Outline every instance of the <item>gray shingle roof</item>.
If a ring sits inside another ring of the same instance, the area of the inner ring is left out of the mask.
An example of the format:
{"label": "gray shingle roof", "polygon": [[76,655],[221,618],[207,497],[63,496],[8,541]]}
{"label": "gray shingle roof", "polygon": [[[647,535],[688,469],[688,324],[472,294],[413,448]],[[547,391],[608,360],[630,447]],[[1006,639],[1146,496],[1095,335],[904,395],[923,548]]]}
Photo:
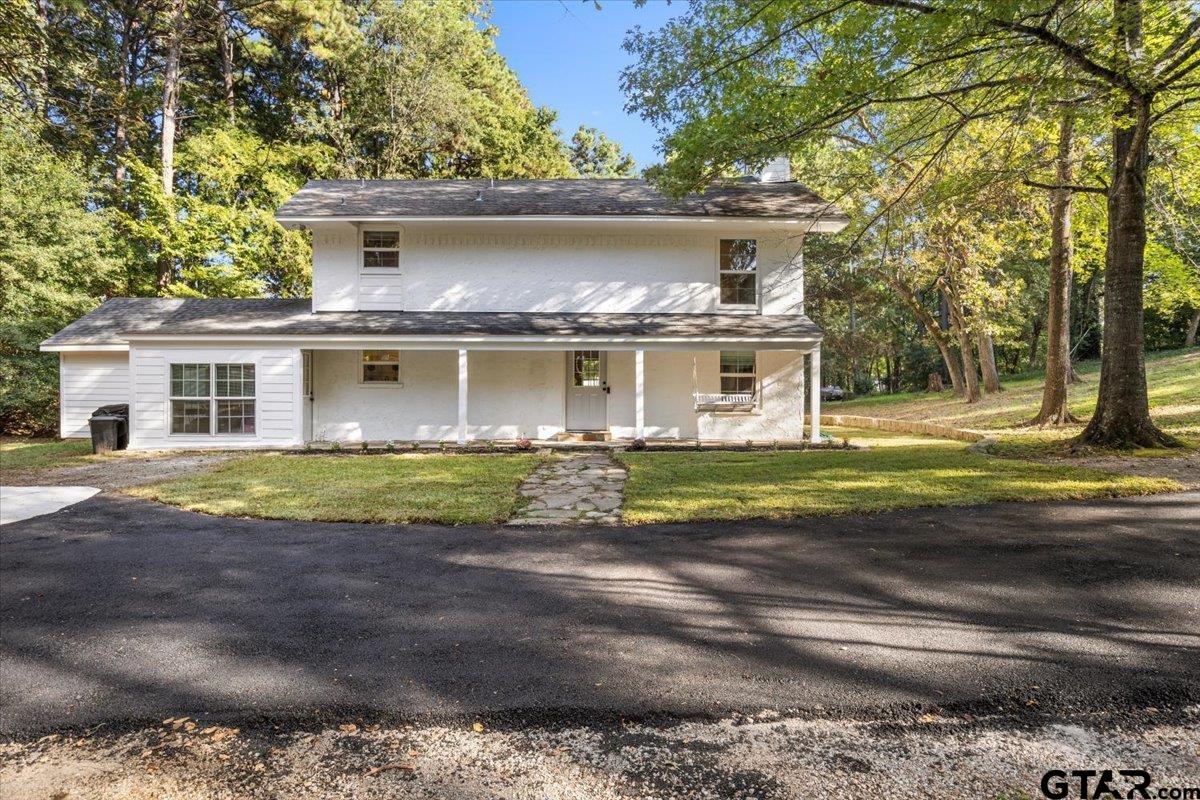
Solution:
{"label": "gray shingle roof", "polygon": [[561,179],[557,180],[496,180],[494,185],[485,180],[316,180],[310,182],[276,211],[281,220],[315,217],[392,217],[599,216],[735,217],[789,219],[821,219],[836,222],[847,222],[846,214],[797,182],[762,183],[754,181],[713,184],[703,194],[691,195],[676,201],[664,196],[643,180]]}
{"label": "gray shingle roof", "polygon": [[118,298],[109,300],[42,343],[50,346],[120,344],[128,334],[193,335],[237,334],[245,337],[307,335],[418,336],[632,336],[684,338],[759,337],[766,339],[810,340],[822,337],[821,329],[803,315],[582,313],[349,311],[313,313],[309,299],[196,299]]}

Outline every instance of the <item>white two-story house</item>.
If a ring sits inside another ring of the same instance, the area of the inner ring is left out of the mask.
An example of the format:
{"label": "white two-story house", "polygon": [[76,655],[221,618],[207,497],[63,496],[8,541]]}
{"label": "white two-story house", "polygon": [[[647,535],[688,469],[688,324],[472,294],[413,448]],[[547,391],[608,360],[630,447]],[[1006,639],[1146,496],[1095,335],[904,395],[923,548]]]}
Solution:
{"label": "white two-story house", "polygon": [[[612,439],[793,440],[819,436],[821,330],[804,315],[803,241],[808,234],[837,231],[847,223],[844,214],[799,184],[777,162],[774,174],[711,186],[705,193],[674,201],[639,180],[312,181],[277,211],[280,224],[311,231],[313,251],[312,299],[110,299],[42,344],[61,355],[61,436],[88,436],[88,415],[101,404],[129,403],[131,448],[295,447],[311,441],[380,442],[551,439],[574,435]],[[806,371],[810,414],[805,426]]]}

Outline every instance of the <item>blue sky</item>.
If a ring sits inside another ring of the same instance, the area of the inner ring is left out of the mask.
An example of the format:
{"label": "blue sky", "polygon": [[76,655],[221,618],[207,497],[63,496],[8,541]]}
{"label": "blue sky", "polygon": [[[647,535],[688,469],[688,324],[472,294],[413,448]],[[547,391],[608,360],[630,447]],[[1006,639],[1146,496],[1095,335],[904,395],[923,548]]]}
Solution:
{"label": "blue sky", "polygon": [[567,138],[581,124],[597,127],[622,144],[633,155],[639,169],[659,160],[654,149],[656,138],[652,127],[623,111],[625,99],[619,87],[619,74],[633,59],[620,47],[626,31],[637,24],[651,30],[685,10],[685,3],[651,0],[644,7],[636,8],[631,0],[602,0],[598,11],[590,0],[494,0],[492,22],[500,29],[496,46],[525,85],[534,103],[557,110],[559,126]]}

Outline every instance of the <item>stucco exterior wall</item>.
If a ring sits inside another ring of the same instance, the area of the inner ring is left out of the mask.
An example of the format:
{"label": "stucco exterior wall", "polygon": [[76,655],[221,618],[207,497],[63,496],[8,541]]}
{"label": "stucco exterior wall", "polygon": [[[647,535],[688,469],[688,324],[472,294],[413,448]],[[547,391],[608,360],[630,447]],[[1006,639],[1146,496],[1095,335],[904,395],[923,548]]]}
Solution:
{"label": "stucco exterior wall", "polygon": [[[400,357],[401,384],[364,384],[359,381],[359,352],[350,350],[314,352],[313,437],[319,440],[359,442],[387,440],[452,441],[457,437],[458,364],[456,350],[404,350]],[[549,438],[562,431],[565,417],[565,357],[561,351],[474,351],[468,355],[468,436],[483,439]]]}
{"label": "stucco exterior wall", "polygon": [[90,437],[89,418],[94,410],[103,405],[130,402],[131,392],[128,352],[65,352],[60,354],[60,436],[64,438]]}
{"label": "stucco exterior wall", "polygon": [[[313,438],[332,441],[453,441],[457,434],[457,351],[401,351],[401,386],[362,384],[358,378],[359,351],[314,351]],[[700,392],[715,392],[719,390],[718,352],[646,351],[646,436],[650,438],[761,439],[802,439],[803,432],[804,356],[792,351],[760,351],[759,374],[763,397],[759,408],[747,413],[696,412],[693,403],[693,359]],[[565,430],[566,353],[557,351],[471,351],[468,360],[468,436],[473,439],[548,439]],[[608,353],[608,423],[615,438],[635,437],[634,358],[631,350]]]}
{"label": "stucco exterior wall", "polygon": [[802,237],[791,233],[748,233],[733,226],[696,231],[677,230],[649,233],[643,228],[569,229],[559,224],[514,232],[495,227],[392,226],[401,231],[399,270],[364,269],[359,265],[358,228],[348,223],[322,223],[313,225],[314,271],[314,310],[531,311],[696,313],[731,310],[718,302],[718,240],[742,236],[759,241],[760,302],[757,307],[733,307],[735,311],[772,314],[803,313]]}

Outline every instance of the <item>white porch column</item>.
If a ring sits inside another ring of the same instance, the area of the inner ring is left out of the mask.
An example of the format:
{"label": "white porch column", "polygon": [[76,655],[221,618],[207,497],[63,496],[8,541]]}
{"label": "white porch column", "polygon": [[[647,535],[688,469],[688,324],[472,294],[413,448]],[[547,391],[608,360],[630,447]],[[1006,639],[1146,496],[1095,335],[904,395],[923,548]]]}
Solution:
{"label": "white porch column", "polygon": [[812,443],[820,443],[820,415],[821,393],[820,350],[819,346],[810,351],[809,356],[810,373],[809,377],[810,385],[810,437]]}
{"label": "white porch column", "polygon": [[468,393],[468,351],[464,349],[458,349],[458,410],[457,443],[462,445],[467,443]]}
{"label": "white porch column", "polygon": [[644,390],[645,386],[644,365],[644,350],[639,349],[635,351],[635,416],[636,438],[645,439],[645,405]]}

